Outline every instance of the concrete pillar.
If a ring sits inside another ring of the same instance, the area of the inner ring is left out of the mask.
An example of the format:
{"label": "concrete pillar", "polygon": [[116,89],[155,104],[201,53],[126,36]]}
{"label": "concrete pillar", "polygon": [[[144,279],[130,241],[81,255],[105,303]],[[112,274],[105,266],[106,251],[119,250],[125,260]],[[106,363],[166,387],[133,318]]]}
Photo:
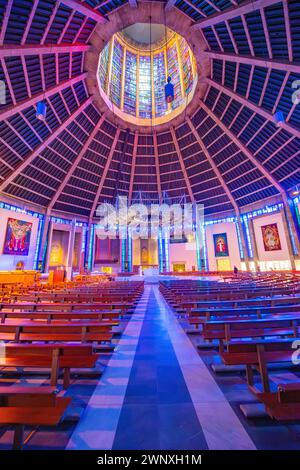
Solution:
{"label": "concrete pillar", "polygon": [[158,249],[159,267],[159,271],[162,272],[167,272],[170,270],[169,261],[169,239],[165,237],[162,236],[160,233],[157,241],[158,243]]}
{"label": "concrete pillar", "polygon": [[244,261],[246,265],[246,270],[249,270],[249,259],[248,252],[245,240],[245,237],[243,229],[240,218],[240,214],[238,212],[237,217],[237,223],[240,235],[241,242],[244,255]]}
{"label": "concrete pillar", "polygon": [[47,252],[47,243],[48,233],[51,217],[50,213],[46,211],[45,217],[42,236],[41,242],[38,254],[38,263],[42,262],[43,270],[45,272],[45,267]]}
{"label": "concrete pillar", "polygon": [[80,235],[80,247],[79,262],[78,266],[80,275],[81,274],[83,274],[84,270],[85,252],[82,248],[83,240],[86,234],[86,229],[83,227],[82,227]]}
{"label": "concrete pillar", "polygon": [[72,277],[72,267],[73,261],[74,243],[75,239],[76,223],[75,221],[72,221],[71,228],[69,235],[68,248],[67,256],[66,271],[66,279],[71,281]]}
{"label": "concrete pillar", "polygon": [[49,265],[51,250],[52,241],[53,233],[53,222],[50,220],[48,228],[48,232],[47,249],[45,257],[45,263],[44,272],[47,273],[49,272]]}
{"label": "concrete pillar", "polygon": [[[89,272],[93,272],[94,263],[95,243],[95,233],[93,229],[93,225],[90,221],[89,224],[87,228],[87,235],[86,246],[85,261],[87,264],[87,268]],[[91,259],[89,259],[89,255],[90,245],[92,242],[92,250]],[[93,240],[90,239],[93,237]]]}
{"label": "concrete pillar", "polygon": [[259,260],[257,247],[254,230],[253,220],[251,217],[248,221],[249,232],[251,245],[252,246],[253,260],[255,267],[256,271],[259,270]]}
{"label": "concrete pillar", "polygon": [[132,270],[132,240],[128,235],[125,239],[121,239],[120,242],[120,250],[121,268],[121,272],[131,272]]}
{"label": "concrete pillar", "polygon": [[[283,223],[285,235],[286,237],[289,254],[292,269],[294,270],[296,269],[294,251],[293,253],[293,248],[289,232],[288,228],[287,217],[287,211],[285,205],[284,208],[280,212],[282,216]],[[297,237],[297,235],[295,232],[295,237]]]}
{"label": "concrete pillar", "polygon": [[[284,213],[284,217],[288,223],[292,232],[293,232],[296,250],[297,252],[297,259],[300,255],[300,244],[299,240],[297,227],[296,222],[292,214],[288,199],[287,197],[283,197]],[[293,259],[294,261],[295,257],[295,256],[292,249]],[[288,237],[289,241],[290,239],[290,234]]]}

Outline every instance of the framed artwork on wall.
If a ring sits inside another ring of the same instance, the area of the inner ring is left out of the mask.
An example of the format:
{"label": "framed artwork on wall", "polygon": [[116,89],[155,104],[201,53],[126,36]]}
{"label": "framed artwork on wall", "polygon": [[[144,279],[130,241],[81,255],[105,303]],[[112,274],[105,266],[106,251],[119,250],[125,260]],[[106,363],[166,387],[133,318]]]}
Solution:
{"label": "framed artwork on wall", "polygon": [[219,234],[213,234],[214,247],[215,257],[225,257],[229,256],[229,251],[228,246],[227,235],[226,233],[223,233]]}
{"label": "framed artwork on wall", "polygon": [[12,218],[8,218],[7,223],[6,232],[3,250],[3,254],[12,255],[17,255],[28,256],[29,252],[30,241],[32,229],[32,223]]}
{"label": "framed artwork on wall", "polygon": [[274,223],[262,226],[261,227],[262,235],[264,246],[265,251],[268,252],[273,251],[277,251],[281,250],[281,243],[278,228],[277,223]]}

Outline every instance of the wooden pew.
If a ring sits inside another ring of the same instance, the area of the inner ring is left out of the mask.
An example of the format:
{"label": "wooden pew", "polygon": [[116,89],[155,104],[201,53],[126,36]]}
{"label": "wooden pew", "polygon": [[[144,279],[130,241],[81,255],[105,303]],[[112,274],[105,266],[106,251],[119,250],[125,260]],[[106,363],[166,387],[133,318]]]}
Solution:
{"label": "wooden pew", "polygon": [[292,356],[294,351],[293,347],[295,339],[273,340],[244,342],[230,343],[227,346],[227,350],[220,353],[222,360],[225,365],[246,365],[247,380],[248,386],[255,394],[260,393],[254,386],[253,375],[253,366],[260,374],[264,392],[270,392],[270,388],[267,365],[273,363],[283,364],[289,363],[293,367]]}
{"label": "wooden pew", "polygon": [[63,369],[63,387],[67,388],[70,381],[70,369],[75,368],[94,368],[96,363],[100,356],[93,353],[92,345],[84,344],[72,344],[68,343],[46,344],[19,344],[9,343],[5,345],[5,354],[0,357],[0,368],[6,369],[7,368],[33,368],[50,369],[50,382],[52,386],[56,386],[58,379],[60,369]]}
{"label": "wooden pew", "polygon": [[43,321],[50,323],[72,321],[98,321],[102,323],[110,322],[112,326],[119,326],[119,321],[120,311],[101,311],[97,312],[93,311],[72,311],[66,312],[64,311],[60,312],[55,310],[53,311],[40,311],[28,312],[4,311],[0,312],[1,323],[10,323],[16,320],[21,320]]}
{"label": "wooden pew", "polygon": [[0,388],[0,425],[13,425],[14,429],[13,450],[22,450],[24,439],[24,426],[54,426],[58,425],[71,401],[71,397],[58,397],[56,396],[54,387],[38,387],[9,386]]}
{"label": "wooden pew", "polygon": [[295,382],[293,383],[279,384],[277,388],[277,392],[273,392],[258,393],[257,397],[264,405],[266,411],[271,418],[278,421],[282,421],[286,422],[291,421],[300,420],[300,382]]}
{"label": "wooden pew", "polygon": [[[42,342],[81,342],[79,343],[95,342],[100,343],[105,342],[109,342],[112,340],[113,334],[111,329],[114,324],[110,322],[100,323],[87,322],[75,323],[76,322],[42,324],[32,321],[25,321],[21,323],[11,324],[0,324],[0,341],[13,341],[17,343],[22,342],[33,342],[37,341]],[[110,350],[114,350],[112,346]],[[107,350],[107,347],[103,349]]]}
{"label": "wooden pew", "polygon": [[83,303],[45,302],[41,303],[29,302],[15,302],[11,303],[3,302],[0,305],[0,312],[5,311],[64,311],[79,311],[83,312],[88,311],[107,311],[105,312],[114,311],[118,311],[120,316],[125,316],[130,308],[133,306],[129,303],[124,302],[98,303]]}
{"label": "wooden pew", "polygon": [[202,325],[208,321],[213,320],[232,321],[241,319],[262,318],[273,318],[273,317],[296,314],[300,313],[300,304],[296,304],[290,305],[268,307],[260,306],[248,307],[241,307],[233,309],[232,308],[204,309],[191,310],[188,320],[189,324],[195,326],[197,330],[201,324]]}
{"label": "wooden pew", "polygon": [[270,318],[260,319],[242,319],[236,320],[210,321],[203,324],[203,338],[207,340],[219,340],[220,351],[224,351],[224,340],[227,343],[234,339],[265,337],[277,337],[298,336],[298,328],[300,321],[300,315],[295,316],[287,316],[269,319]]}
{"label": "wooden pew", "polygon": [[180,305],[180,309],[185,311],[187,315],[190,315],[192,311],[196,314],[197,312],[201,312],[210,310],[214,309],[223,309],[225,310],[230,309],[260,307],[268,307],[300,304],[300,296],[296,296],[292,297],[288,296],[282,296],[280,297],[259,298],[247,299],[239,299],[219,301],[186,301]]}

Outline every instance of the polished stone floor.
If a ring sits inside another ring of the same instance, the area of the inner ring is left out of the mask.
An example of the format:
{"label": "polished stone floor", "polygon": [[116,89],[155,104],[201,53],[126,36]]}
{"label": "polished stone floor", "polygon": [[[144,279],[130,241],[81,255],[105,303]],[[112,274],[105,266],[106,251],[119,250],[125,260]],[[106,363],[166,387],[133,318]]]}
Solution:
{"label": "polished stone floor", "polygon": [[160,295],[157,284],[146,285],[144,294],[120,341],[116,352],[109,363],[89,402],[84,415],[73,433],[68,445],[69,449],[236,449],[255,449],[255,445],[242,425],[219,387],[182,328]]}

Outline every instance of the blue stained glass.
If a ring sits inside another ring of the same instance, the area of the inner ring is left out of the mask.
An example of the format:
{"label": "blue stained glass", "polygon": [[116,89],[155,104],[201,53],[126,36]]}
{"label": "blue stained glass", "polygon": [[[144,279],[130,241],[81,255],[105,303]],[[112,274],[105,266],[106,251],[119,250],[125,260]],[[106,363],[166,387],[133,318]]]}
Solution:
{"label": "blue stained glass", "polygon": [[107,90],[108,80],[109,76],[108,71],[109,53],[110,47],[109,42],[104,48],[102,52],[100,57],[99,72],[100,84],[102,89],[106,92]]}
{"label": "blue stained glass", "polygon": [[167,109],[167,104],[165,98],[165,92],[164,88],[166,83],[165,63],[164,52],[162,52],[155,55],[153,59],[153,65],[154,85],[155,107],[155,116],[158,117],[162,116],[166,113]]}
{"label": "blue stained glass", "polygon": [[173,110],[179,107],[182,101],[182,97],[180,79],[180,75],[178,69],[178,57],[176,44],[175,42],[172,46],[167,48],[168,71],[168,75],[171,77],[174,88],[174,99],[171,105]]}
{"label": "blue stained glass", "polygon": [[136,97],[137,91],[136,87],[137,73],[137,55],[132,53],[128,51],[126,53],[125,72],[124,95],[124,105],[123,110],[127,113],[131,115],[136,116]]}
{"label": "blue stained glass", "polygon": [[191,92],[193,83],[193,76],[192,65],[190,56],[189,52],[189,48],[188,44],[185,39],[183,37],[179,38],[179,51],[182,63],[183,80],[185,93],[188,95]]}
{"label": "blue stained glass", "polygon": [[149,56],[140,56],[139,69],[139,117],[142,118],[148,118],[148,119],[152,117],[152,95],[151,72],[151,61]]}
{"label": "blue stained glass", "polygon": [[112,66],[111,76],[110,91],[110,97],[112,102],[120,108],[121,102],[121,98],[122,76],[123,63],[124,53],[123,47],[115,38],[114,43],[113,51]]}

